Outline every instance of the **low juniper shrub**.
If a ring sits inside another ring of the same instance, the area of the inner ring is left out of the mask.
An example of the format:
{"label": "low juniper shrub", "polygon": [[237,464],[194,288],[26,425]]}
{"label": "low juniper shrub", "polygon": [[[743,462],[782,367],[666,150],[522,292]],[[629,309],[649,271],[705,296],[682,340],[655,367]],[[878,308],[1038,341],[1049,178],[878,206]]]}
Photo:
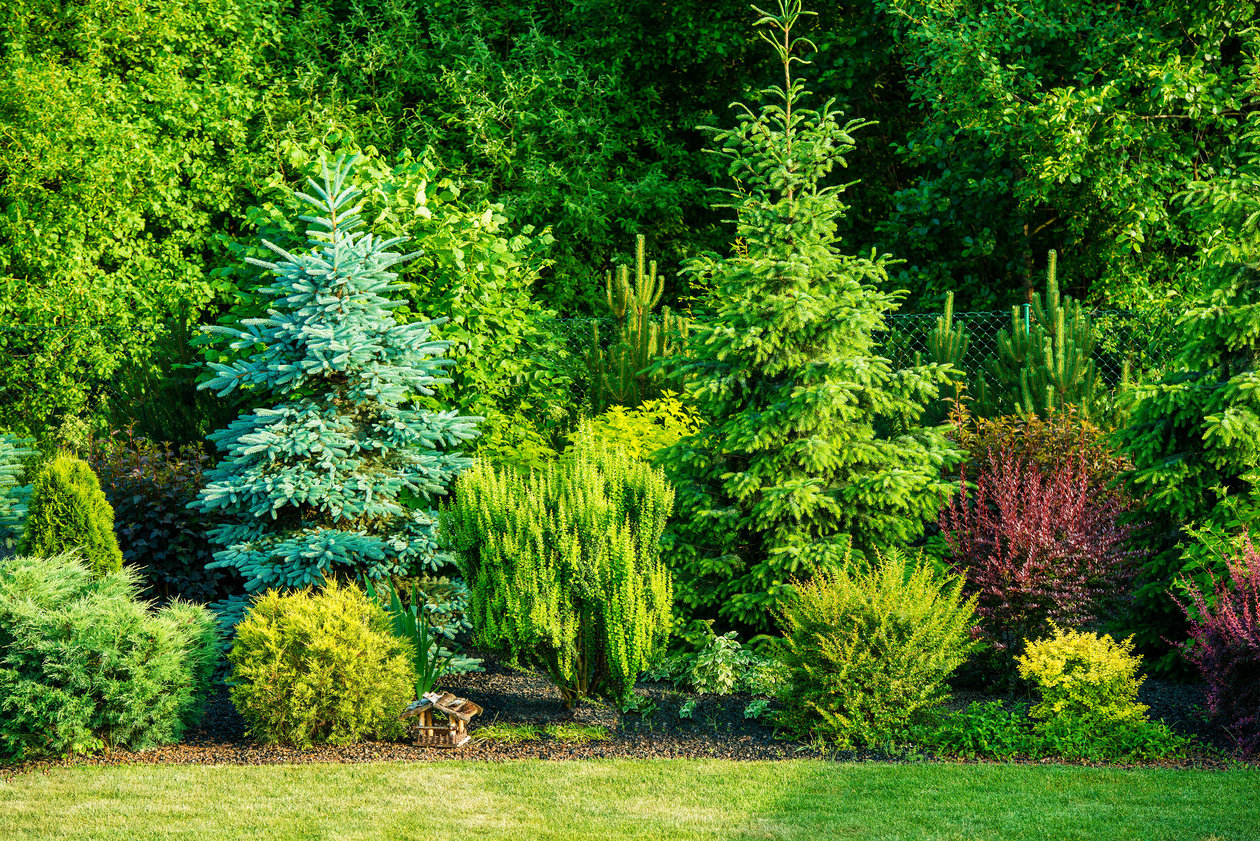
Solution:
{"label": "low juniper shrub", "polygon": [[20,556],[0,561],[0,757],[19,760],[43,756],[63,756],[116,747],[142,749],[178,741],[185,729],[199,719],[219,650],[217,626],[210,612],[199,606],[177,601],[155,612],[139,596],[139,576],[131,567],[99,575],[73,554],[48,558]]}
{"label": "low juniper shrub", "polygon": [[1191,602],[1182,606],[1190,621],[1190,644],[1182,647],[1186,657],[1200,670],[1207,685],[1208,706],[1217,721],[1236,739],[1240,752],[1248,758],[1260,756],[1260,554],[1247,538],[1241,554],[1229,562],[1229,579],[1216,582],[1212,598],[1197,589],[1190,588]]}

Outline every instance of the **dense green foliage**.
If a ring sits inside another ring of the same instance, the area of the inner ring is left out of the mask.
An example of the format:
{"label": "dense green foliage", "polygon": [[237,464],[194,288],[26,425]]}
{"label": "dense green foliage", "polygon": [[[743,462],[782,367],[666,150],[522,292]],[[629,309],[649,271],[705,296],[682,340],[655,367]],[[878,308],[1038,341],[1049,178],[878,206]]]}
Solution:
{"label": "dense green foliage", "polygon": [[962,597],[962,578],[938,579],[931,564],[893,550],[864,568],[855,562],[844,568],[829,570],[798,587],[781,612],[784,637],[778,653],[789,678],[782,691],[782,723],[798,734],[811,733],[843,746],[884,744],[918,715],[938,705],[945,698],[945,679],[964,661],[974,645],[970,638],[975,600]]}
{"label": "dense green foliage", "polygon": [[1215,285],[1178,320],[1179,350],[1172,371],[1160,381],[1138,388],[1129,424],[1116,435],[1135,469],[1125,478],[1132,495],[1145,501],[1138,517],[1150,559],[1141,573],[1132,626],[1140,645],[1149,652],[1164,652],[1163,667],[1175,666],[1177,653],[1168,651],[1166,641],[1186,639],[1185,618],[1173,599],[1174,589],[1184,581],[1203,592],[1212,592],[1212,580],[1227,572],[1219,544],[1248,531],[1257,511],[1256,471],[1260,466],[1260,398],[1256,349],[1260,326],[1260,302],[1255,294],[1260,270],[1236,265],[1218,271]]}
{"label": "dense green foliage", "polygon": [[122,567],[123,556],[114,532],[114,513],[103,493],[97,477],[88,464],[77,457],[61,454],[45,463],[34,476],[25,526],[17,549],[19,553],[51,558],[69,552],[79,552],[92,570],[98,574],[116,572]]}
{"label": "dense green foliage", "polygon": [[94,441],[84,456],[99,478],[103,492],[114,511],[114,527],[124,561],[138,570],[146,581],[146,594],[165,601],[175,597],[201,602],[218,601],[239,590],[240,579],[229,570],[205,568],[214,559],[209,534],[214,522],[204,513],[190,506],[203,486],[208,457],[202,449],[192,446],[179,450],[139,437],[131,429]]}
{"label": "dense green foliage", "polygon": [[227,348],[247,353],[226,363],[211,363],[213,377],[203,385],[225,394],[245,388],[255,400],[273,399],[273,407],[255,409],[210,437],[225,457],[207,476],[196,505],[227,521],[210,533],[218,546],[213,566],[239,569],[250,592],[277,587],[305,587],[335,576],[413,574],[437,568],[444,560],[434,536],[435,514],[423,507],[445,492],[448,481],[469,462],[454,449],[475,434],[475,419],[414,406],[415,395],[433,396],[446,360],[438,359],[448,345],[430,338],[430,322],[399,324],[391,314],[395,275],[390,268],[407,257],[389,250],[399,239],[383,240],[362,231],[358,190],[348,182],[352,160],[323,170],[323,183],[309,181],[315,196],[303,196],[317,215],[308,217],[307,252],[291,253],[272,245],[282,261],[260,264],[277,275],[261,292],[273,301],[267,317],[212,329],[228,338]]}
{"label": "dense green foliage", "polygon": [[1041,721],[1030,718],[1027,704],[1018,703],[1008,709],[999,701],[974,702],[962,710],[937,716],[935,720],[912,725],[905,734],[917,744],[945,755],[974,759],[1005,760],[1021,759],[1102,762],[1159,762],[1186,757],[1190,741],[1161,722],[1140,718],[1118,721],[1064,717]]}
{"label": "dense green foliage", "polygon": [[956,288],[963,308],[985,308],[1028,300],[1035,284],[1033,257],[1055,247],[1068,259],[1063,275],[1074,279],[1078,295],[1123,306],[1165,299],[1185,289],[1200,249],[1220,235],[1220,215],[1188,213],[1178,195],[1198,184],[1215,182],[1220,193],[1235,192],[1236,168],[1256,148],[1244,125],[1258,71],[1255,3],[1143,0],[1119,7],[1109,0],[1007,0],[994,4],[928,0],[887,0],[878,4],[887,14],[904,80],[903,101],[922,118],[897,140],[897,189],[889,215],[878,224],[887,247],[909,260],[899,280],[917,293],[938,296]]}
{"label": "dense green foliage", "polygon": [[544,468],[527,474],[481,462],[458,478],[453,501],[442,512],[442,537],[458,555],[457,563],[471,590],[470,612],[476,640],[546,674],[558,686],[566,708],[593,696],[619,701],[630,692],[639,674],[653,661],[671,627],[672,578],[661,556],[660,539],[675,496],[661,472],[621,449],[612,449],[590,436],[575,441],[574,451]]}
{"label": "dense green foliage", "polygon": [[178,741],[185,728],[199,720],[219,649],[217,626],[211,614],[199,606],[176,602],[155,613],[139,597],[139,575],[130,569],[99,575],[71,555],[47,558],[16,557],[0,561],[0,756],[16,759],[84,753],[119,747],[141,749]]}
{"label": "dense green foliage", "polygon": [[415,677],[410,643],[395,636],[387,613],[356,585],[329,581],[322,590],[305,589],[284,595],[272,589],[258,597],[236,630],[236,637],[228,656],[232,702],[245,720],[250,735],[264,742],[306,747],[316,743],[347,744],[366,738],[397,738],[406,730],[399,716],[413,697]]}
{"label": "dense green foliage", "polygon": [[708,254],[690,262],[686,270],[712,286],[707,300],[717,317],[694,325],[683,356],[673,361],[683,375],[684,400],[695,405],[706,426],[661,454],[662,461],[679,491],[678,515],[667,538],[667,554],[678,573],[679,599],[692,611],[757,628],[766,628],[792,577],[805,577],[834,563],[851,545],[864,552],[914,540],[953,488],[940,477],[954,452],[937,430],[915,428],[924,405],[948,379],[949,367],[935,363],[898,371],[879,355],[875,337],[896,299],[879,288],[886,280],[886,257],[848,257],[837,251],[836,223],[844,211],[840,188],[824,186],[826,178],[853,148],[852,133],[865,124],[856,120],[841,125],[830,101],[819,112],[802,106],[808,92],[790,71],[809,44],[790,33],[800,18],[800,3],[791,2],[761,19],[785,75],[783,86],[768,88],[758,113],[740,106],[737,127],[715,132],[715,142],[736,183],[727,206],[735,210],[737,241],[729,257]]}

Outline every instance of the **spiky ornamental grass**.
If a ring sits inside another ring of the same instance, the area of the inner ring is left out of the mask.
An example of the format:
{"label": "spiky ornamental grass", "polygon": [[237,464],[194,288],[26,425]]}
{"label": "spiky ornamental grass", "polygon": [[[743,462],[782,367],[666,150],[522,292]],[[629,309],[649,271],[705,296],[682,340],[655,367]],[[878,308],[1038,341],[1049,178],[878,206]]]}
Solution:
{"label": "spiky ornamental grass", "polygon": [[255,262],[275,273],[275,283],[259,291],[275,300],[266,318],[246,320],[240,329],[218,326],[206,330],[226,336],[231,351],[254,351],[229,364],[212,364],[213,377],[201,385],[222,395],[248,388],[260,404],[276,398],[275,407],[255,409],[208,437],[224,455],[194,505],[225,517],[225,524],[213,530],[210,537],[221,547],[210,566],[239,568],[250,591],[318,584],[329,576],[377,578],[438,568],[447,560],[435,537],[436,512],[408,509],[407,498],[430,505],[469,462],[453,448],[475,436],[478,418],[416,409],[411,401],[450,380],[440,376],[448,343],[429,339],[434,321],[399,324],[390,311],[402,305],[388,296],[399,289],[392,267],[416,255],[391,251],[403,238],[383,240],[365,232],[350,177],[354,159],[341,158],[331,170],[324,164],[321,184],[308,179],[314,195],[298,193],[317,213],[305,216],[310,253],[292,254],[263,240],[281,258],[277,263]]}

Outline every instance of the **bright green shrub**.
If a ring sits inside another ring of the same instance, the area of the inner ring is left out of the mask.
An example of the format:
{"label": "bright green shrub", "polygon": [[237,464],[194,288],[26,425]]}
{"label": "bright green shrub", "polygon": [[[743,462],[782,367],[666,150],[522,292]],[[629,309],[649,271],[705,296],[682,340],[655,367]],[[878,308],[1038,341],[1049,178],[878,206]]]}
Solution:
{"label": "bright green shrub", "polygon": [[73,551],[80,552],[94,571],[99,574],[119,571],[123,558],[114,530],[113,512],[103,493],[96,475],[85,461],[73,456],[62,454],[55,457],[40,469],[34,478],[25,527],[18,549],[19,553],[44,557],[50,557]]}
{"label": "bright green shrub", "polygon": [[699,416],[688,406],[680,401],[675,393],[666,392],[662,397],[645,401],[635,408],[629,409],[623,406],[613,406],[593,418],[584,420],[578,425],[583,434],[589,435],[612,446],[622,448],[632,455],[650,461],[657,452],[698,431],[700,424]]}
{"label": "bright green shrub", "polygon": [[1108,634],[1100,637],[1092,633],[1072,631],[1052,626],[1053,636],[1027,643],[1025,654],[1016,657],[1020,675],[1037,686],[1041,699],[1030,711],[1036,719],[1049,720],[1061,717],[1078,718],[1096,718],[1108,721],[1122,721],[1143,718],[1147,707],[1134,702],[1143,679],[1136,675],[1141,659],[1132,655],[1133,641],[1129,640],[1117,643]]}
{"label": "bright green shrub", "polygon": [[131,568],[98,575],[72,554],[54,557],[16,557],[0,562],[0,756],[18,760],[38,756],[82,753],[113,747],[140,749],[178,741],[187,725],[197,722],[219,649],[216,620],[202,607],[177,602],[154,614],[139,598],[139,574]]}
{"label": "bright green shrub", "polygon": [[904,734],[915,744],[944,754],[971,759],[1059,759],[1069,761],[1156,761],[1185,757],[1190,741],[1161,723],[1139,718],[1120,721],[1084,720],[1062,717],[1036,722],[1030,718],[1027,705],[1022,703],[1006,709],[998,700],[981,703],[975,702],[963,709],[912,725]]}
{"label": "bright green shrub", "polygon": [[398,717],[413,698],[415,680],[411,645],[394,635],[389,617],[354,584],[342,585],[330,579],[322,590],[307,589],[283,595],[272,589],[259,597],[236,630],[237,637],[227,657],[233,668],[230,679],[232,701],[244,718],[250,735],[264,742],[307,747],[315,743],[348,744],[365,738],[390,739],[403,735],[405,727]]}
{"label": "bright green shrub", "polygon": [[883,743],[917,714],[938,704],[945,696],[944,681],[974,647],[970,639],[975,601],[963,599],[961,577],[938,578],[931,565],[921,557],[909,562],[900,551],[884,553],[870,568],[851,562],[800,585],[782,610],[783,639],[778,652],[790,679],[780,696],[786,708],[781,721],[796,734],[812,733],[844,746]]}
{"label": "bright green shrub", "polygon": [[659,542],[674,496],[662,473],[621,450],[609,449],[592,437],[578,435],[573,452],[542,469],[527,474],[481,462],[458,478],[454,501],[442,511],[441,533],[459,557],[457,563],[471,590],[470,610],[476,640],[545,673],[559,687],[566,708],[594,695],[620,701],[657,652],[671,625],[672,579],[661,558]]}

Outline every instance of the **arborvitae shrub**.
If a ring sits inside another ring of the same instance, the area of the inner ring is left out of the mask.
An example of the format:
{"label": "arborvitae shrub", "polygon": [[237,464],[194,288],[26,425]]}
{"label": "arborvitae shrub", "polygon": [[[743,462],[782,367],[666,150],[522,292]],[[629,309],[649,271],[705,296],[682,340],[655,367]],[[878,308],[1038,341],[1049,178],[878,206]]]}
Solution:
{"label": "arborvitae shrub", "polygon": [[1190,645],[1183,647],[1187,657],[1201,672],[1208,688],[1208,702],[1211,712],[1233,737],[1243,755],[1249,757],[1260,756],[1260,555],[1249,539],[1244,542],[1243,552],[1229,563],[1229,579],[1216,582],[1211,602],[1199,589],[1191,588],[1191,602],[1183,607],[1190,621]]}
{"label": "arborvitae shrub", "polygon": [[316,743],[349,744],[366,738],[393,739],[406,732],[399,716],[413,698],[415,677],[410,644],[394,635],[391,621],[382,607],[369,599],[359,587],[330,580],[322,590],[307,589],[283,595],[273,590],[260,595],[236,630],[236,639],[227,657],[233,668],[230,679],[232,701],[245,720],[250,735],[262,741],[306,747]]}
{"label": "arborvitae shrub", "polygon": [[51,558],[17,557],[0,562],[0,756],[18,760],[37,756],[82,753],[113,747],[140,749],[178,741],[187,726],[198,721],[220,647],[215,620],[205,608],[177,602],[155,613],[138,598],[140,576],[130,568],[102,575],[92,573],[78,557],[66,555]]}
{"label": "arborvitae shrub", "polygon": [[1118,495],[1093,496],[1089,474],[1082,460],[1047,470],[1007,449],[1001,449],[981,465],[974,492],[963,474],[959,493],[940,515],[940,525],[954,569],[966,579],[966,591],[977,596],[980,627],[996,649],[1015,650],[1023,640],[1041,636],[1053,622],[1077,627],[1102,615],[1122,597],[1136,567],[1136,554],[1128,547],[1132,529],[1118,521],[1125,508]]}
{"label": "arborvitae shrub", "polygon": [[215,523],[209,516],[190,507],[204,483],[203,473],[209,460],[202,448],[193,445],[180,449],[138,437],[129,429],[94,441],[85,456],[100,479],[102,490],[114,509],[115,531],[125,561],[142,572],[150,595],[164,600],[176,597],[207,603],[222,599],[239,589],[240,580],[231,570],[205,569],[213,559],[213,549],[208,533]]}
{"label": "arborvitae shrub", "polygon": [[442,513],[442,534],[456,552],[460,569],[471,590],[470,612],[477,641],[541,671],[555,683],[567,708],[590,696],[621,700],[657,653],[670,628],[672,599],[671,576],[661,558],[659,540],[673,504],[673,493],[661,472],[622,450],[610,449],[590,435],[579,435],[570,453],[542,470],[529,473],[479,463],[456,481],[455,500]]}
{"label": "arborvitae shrub", "polygon": [[843,746],[884,743],[919,713],[937,705],[946,696],[945,680],[965,659],[973,646],[970,634],[975,600],[963,597],[961,577],[938,578],[931,565],[921,559],[908,561],[900,551],[892,550],[867,567],[856,562],[823,573],[798,587],[781,612],[784,637],[778,653],[790,679],[782,691],[782,722],[797,734],[811,733]]}
{"label": "arborvitae shrub", "polygon": [[114,532],[114,513],[103,493],[96,475],[88,464],[77,457],[63,454],[55,457],[40,469],[34,478],[25,527],[18,549],[20,554],[51,557],[70,552],[80,552],[97,575],[119,571],[123,562],[123,556]]}

